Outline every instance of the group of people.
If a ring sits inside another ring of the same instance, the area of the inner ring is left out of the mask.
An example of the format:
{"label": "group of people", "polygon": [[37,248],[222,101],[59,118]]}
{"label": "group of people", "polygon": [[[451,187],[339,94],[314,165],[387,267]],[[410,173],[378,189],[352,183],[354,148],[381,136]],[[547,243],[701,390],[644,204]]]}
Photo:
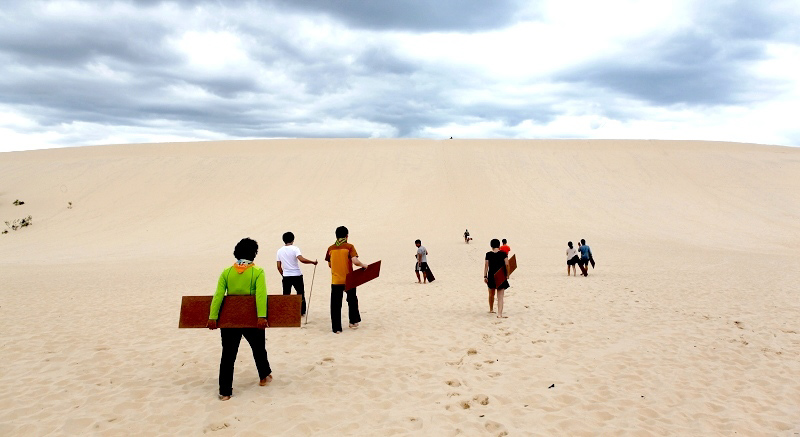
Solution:
{"label": "group of people", "polygon": [[[242,337],[248,342],[252,350],[259,376],[259,385],[264,386],[270,383],[273,379],[265,345],[265,328],[269,327],[267,319],[267,290],[264,270],[254,264],[258,249],[258,243],[250,238],[244,238],[235,246],[233,254],[236,262],[222,271],[210,307],[207,327],[212,330],[216,329],[221,306],[225,295],[256,295],[257,328],[220,328],[222,348],[219,372],[219,396],[221,400],[231,399],[235,360]],[[331,294],[330,303],[331,329],[334,334],[342,334],[341,309],[344,295],[347,295],[349,327],[356,330],[361,322],[356,288],[346,289],[346,275],[353,271],[353,265],[367,269],[367,264],[362,262],[354,246],[348,242],[349,230],[341,225],[335,231],[336,240],[327,250],[325,258],[331,270]],[[504,293],[509,287],[509,256],[511,249],[506,239],[492,239],[490,243],[491,251],[486,253],[484,267],[484,283],[488,286],[489,313],[495,313],[494,304],[497,298],[497,318],[504,318]],[[299,263],[317,265],[318,261],[305,258],[298,247],[294,245],[295,235],[291,232],[285,232],[282,237],[284,244],[276,253],[276,268],[281,275],[284,295],[290,294],[293,287],[301,298],[301,316],[307,312],[303,275]],[[579,265],[583,275],[587,276],[588,263],[594,264],[591,251],[585,240],[581,240],[576,250],[569,241],[567,253],[568,274]],[[428,250],[417,239],[414,244],[417,248],[415,270],[418,282],[423,284],[433,279],[427,261]],[[506,275],[502,283],[496,283],[495,276],[501,269]],[[464,234],[465,242],[469,243],[472,238],[467,229]]]}
{"label": "group of people", "polygon": [[577,248],[574,248],[572,241],[567,242],[568,246],[566,253],[567,261],[567,274],[570,275],[570,271],[572,270],[573,276],[577,276],[576,272],[577,270],[576,266],[580,268],[584,277],[588,276],[588,266],[590,263],[594,269],[595,264],[590,247],[586,244],[585,239],[581,239]]}
{"label": "group of people", "polygon": [[[258,249],[258,242],[246,237],[235,246],[233,254],[236,260],[233,265],[224,269],[219,277],[216,291],[211,302],[207,327],[212,330],[216,329],[220,310],[225,295],[256,295],[257,328],[221,328],[222,352],[219,371],[219,398],[224,401],[231,398],[235,360],[242,337],[250,344],[259,375],[259,385],[264,386],[273,380],[265,345],[265,328],[269,327],[267,319],[267,290],[264,270],[254,264]],[[340,335],[342,331],[341,310],[343,297],[346,292],[349,312],[349,328],[357,329],[361,320],[356,289],[345,290],[345,280],[348,273],[353,271],[353,265],[367,269],[366,264],[359,260],[355,247],[348,242],[349,230],[341,225],[335,230],[336,240],[327,250],[325,258],[331,270],[331,295],[330,304],[332,332]],[[318,260],[312,261],[302,256],[300,249],[294,245],[294,233],[286,232],[283,236],[284,245],[276,252],[277,268],[282,277],[283,295],[289,295],[293,287],[302,298],[301,315],[305,314],[307,308],[304,293],[303,275],[298,263],[318,265]]]}

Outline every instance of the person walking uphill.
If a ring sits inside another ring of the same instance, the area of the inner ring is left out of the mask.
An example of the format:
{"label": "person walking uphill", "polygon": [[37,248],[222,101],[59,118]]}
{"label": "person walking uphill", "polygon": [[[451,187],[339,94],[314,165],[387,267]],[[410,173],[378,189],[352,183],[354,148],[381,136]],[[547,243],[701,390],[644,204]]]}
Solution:
{"label": "person walking uphill", "polygon": [[579,249],[581,256],[579,263],[579,265],[582,271],[582,275],[585,277],[588,276],[588,265],[593,259],[590,247],[586,244],[585,239],[581,239],[580,242]]}
{"label": "person walking uphill", "polygon": [[285,245],[277,251],[277,269],[282,276],[283,295],[289,295],[293,286],[297,294],[302,297],[301,304],[301,316],[306,314],[306,302],[304,294],[304,286],[303,275],[298,263],[298,261],[307,264],[312,264],[316,266],[319,262],[309,260],[303,257],[299,248],[293,245],[295,237],[292,232],[285,232],[282,237]]}
{"label": "person walking uphill", "polygon": [[500,241],[496,239],[492,239],[490,243],[492,250],[486,253],[484,271],[484,282],[488,285],[490,314],[494,312],[494,299],[496,290],[498,301],[498,305],[497,318],[507,318],[503,316],[504,300],[504,291],[510,286],[507,280],[500,284],[495,284],[495,273],[503,268],[508,278],[508,254],[500,250]]}
{"label": "person walking uphill", "polygon": [[[421,245],[421,240],[415,240],[415,245],[417,248],[416,254],[416,258],[415,273],[419,283],[427,283],[427,272],[429,268],[427,262],[427,257],[428,253],[425,247]],[[420,272],[422,272],[422,279],[420,276]]]}
{"label": "person walking uphill", "polygon": [[225,295],[255,295],[256,307],[258,319],[257,328],[221,328],[222,355],[220,360],[219,377],[219,396],[221,400],[228,400],[232,395],[232,385],[234,373],[234,367],[240,342],[243,336],[250,345],[257,368],[261,386],[267,385],[273,378],[265,346],[265,329],[269,326],[267,320],[267,292],[264,270],[253,263],[258,250],[257,242],[248,238],[244,238],[236,245],[233,254],[237,261],[230,267],[223,270],[219,278],[216,291],[212,299],[207,327],[212,330],[217,329],[217,321],[222,303]]}
{"label": "person walking uphill", "polygon": [[358,304],[356,289],[345,290],[346,275],[353,271],[353,265],[365,268],[368,266],[360,261],[355,247],[348,242],[349,231],[346,227],[340,226],[335,230],[337,241],[328,248],[325,259],[328,263],[332,273],[331,290],[331,320],[333,333],[338,334],[342,333],[341,311],[343,295],[346,291],[349,314],[349,328],[357,328],[361,320]]}

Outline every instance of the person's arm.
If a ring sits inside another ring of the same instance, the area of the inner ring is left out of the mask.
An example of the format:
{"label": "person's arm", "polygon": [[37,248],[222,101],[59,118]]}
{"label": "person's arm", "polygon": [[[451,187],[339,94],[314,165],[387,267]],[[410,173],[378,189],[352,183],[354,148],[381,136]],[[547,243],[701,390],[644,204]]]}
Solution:
{"label": "person's arm", "polygon": [[421,262],[422,254],[418,252],[417,252],[416,256],[417,260],[417,266],[419,266]]}
{"label": "person's arm", "polygon": [[488,279],[489,261],[487,260],[485,261],[484,274],[484,282],[488,284]]}
{"label": "person's arm", "polygon": [[258,328],[263,329],[268,327],[267,314],[267,289],[264,274],[260,274],[256,279],[256,304],[258,320],[257,325]]}
{"label": "person's arm", "polygon": [[318,261],[316,260],[312,261],[307,259],[301,255],[298,255],[297,257],[298,261],[299,261],[305,264],[310,264],[317,265],[318,263]]}
{"label": "person's arm", "polygon": [[368,267],[368,265],[359,260],[359,259],[357,256],[352,258],[351,259],[354,265],[367,269]]}
{"label": "person's arm", "polygon": [[511,272],[509,270],[509,258],[507,257],[503,260],[505,260],[505,269],[507,278],[510,277]]}
{"label": "person's arm", "polygon": [[281,261],[277,261],[277,269],[282,276],[283,274],[282,264]]}
{"label": "person's arm", "polygon": [[217,288],[211,302],[209,318],[207,325],[209,329],[213,330],[217,328],[217,321],[222,302],[224,297],[227,286],[226,281],[225,272],[223,271],[219,278]]}

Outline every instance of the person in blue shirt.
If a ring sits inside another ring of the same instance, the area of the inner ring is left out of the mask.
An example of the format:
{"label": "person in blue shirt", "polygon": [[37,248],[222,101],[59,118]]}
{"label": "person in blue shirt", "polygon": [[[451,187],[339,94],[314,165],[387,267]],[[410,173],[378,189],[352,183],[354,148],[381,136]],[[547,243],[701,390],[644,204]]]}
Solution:
{"label": "person in blue shirt", "polygon": [[579,265],[582,271],[582,275],[585,277],[588,276],[588,265],[592,259],[591,248],[586,244],[585,239],[580,240],[579,248],[578,248],[581,255]]}

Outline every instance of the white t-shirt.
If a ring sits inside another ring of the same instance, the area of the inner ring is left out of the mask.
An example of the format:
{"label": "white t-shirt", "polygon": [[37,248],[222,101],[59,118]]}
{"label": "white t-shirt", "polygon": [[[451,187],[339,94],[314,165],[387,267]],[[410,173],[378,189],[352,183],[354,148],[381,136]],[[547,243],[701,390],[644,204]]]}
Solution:
{"label": "white t-shirt", "polygon": [[572,249],[568,248],[566,253],[567,259],[568,260],[572,259],[575,256],[577,256],[577,249],[573,247]]}
{"label": "white t-shirt", "polygon": [[293,245],[288,245],[280,248],[277,252],[277,257],[276,261],[280,261],[283,271],[283,276],[301,276],[302,272],[299,266],[297,257],[301,255],[301,252],[299,248]]}

